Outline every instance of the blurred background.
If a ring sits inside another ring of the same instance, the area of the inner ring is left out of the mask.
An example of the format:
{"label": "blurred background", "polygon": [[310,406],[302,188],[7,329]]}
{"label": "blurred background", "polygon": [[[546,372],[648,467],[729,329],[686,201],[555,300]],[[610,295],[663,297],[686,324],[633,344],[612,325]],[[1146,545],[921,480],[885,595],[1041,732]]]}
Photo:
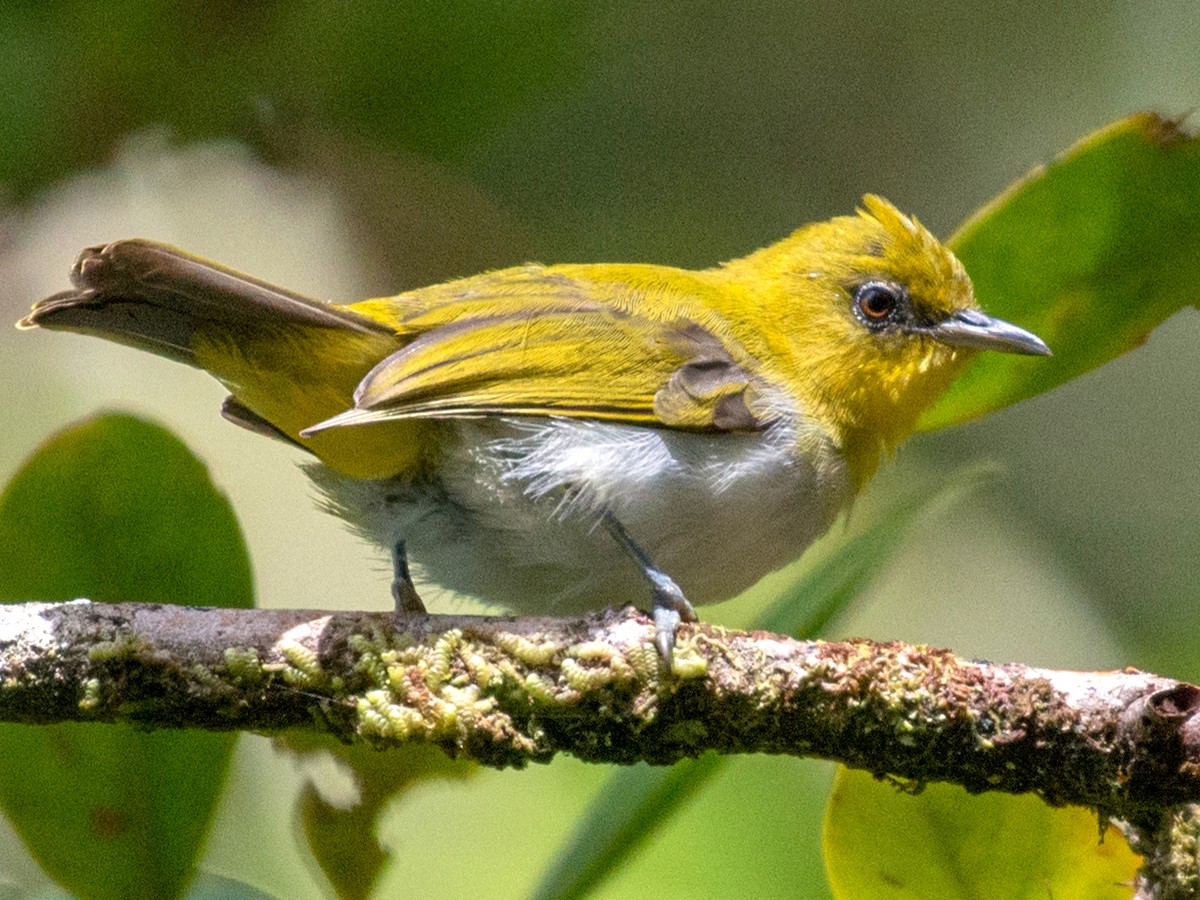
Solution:
{"label": "blurred background", "polygon": [[[978,0],[921,4],[764,2],[671,4],[535,2],[123,2],[4,3],[0,8],[0,317],[14,323],[36,299],[64,288],[77,250],[98,242],[139,235],[169,242],[322,299],[345,302],[522,261],[645,261],[699,267],[746,253],[813,219],[850,212],[865,191],[883,193],[942,235],[1030,167],[1048,161],[1088,131],[1140,108],[1181,115],[1200,102],[1200,11],[1188,0],[995,4]],[[1200,403],[1195,378],[1200,316],[1189,311],[1163,325],[1141,349],[1061,389],[971,425],[915,438],[869,491],[868,504],[913,481],[986,459],[999,471],[988,488],[921,522],[895,563],[835,626],[835,633],[948,645],[963,655],[1076,668],[1140,667],[1200,679],[1194,608],[1200,592]],[[293,451],[224,423],[217,414],[224,389],[195,371],[94,339],[0,328],[0,474],[6,479],[41,440],[68,422],[101,409],[129,409],[170,425],[201,455],[242,519],[264,606],[387,608],[388,563],[315,508]],[[377,895],[526,896],[608,773],[564,758],[547,767],[420,785],[387,811],[379,835],[394,855]],[[832,767],[807,760],[737,759],[602,890],[602,897],[725,895],[825,897],[819,822]],[[331,767],[301,769],[262,738],[244,736],[202,867],[289,898],[323,897],[324,885],[293,828],[295,794],[310,774],[334,794],[346,783]],[[44,879],[11,833],[0,834],[0,881],[35,887]],[[743,625],[770,595],[771,585],[704,613],[709,620]]]}

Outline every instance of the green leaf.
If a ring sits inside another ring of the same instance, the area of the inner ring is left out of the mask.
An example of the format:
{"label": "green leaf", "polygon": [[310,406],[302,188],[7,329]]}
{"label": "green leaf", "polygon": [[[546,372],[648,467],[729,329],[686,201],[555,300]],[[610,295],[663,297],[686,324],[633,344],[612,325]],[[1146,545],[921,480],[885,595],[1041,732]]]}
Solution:
{"label": "green leaf", "polygon": [[[157,426],[126,415],[110,415],[73,426],[49,441],[22,467],[0,499],[0,601],[92,599],[98,601],[147,601],[194,605],[250,607],[253,602],[252,575],[240,532],[228,502],[213,486],[203,465],[174,437]],[[0,805],[35,858],[51,876],[76,896],[95,898],[171,897],[179,893],[192,875],[224,778],[235,735],[180,731],[140,732],[124,726],[77,724],[48,727],[5,725],[0,731]]]}
{"label": "green leaf", "polygon": [[1177,123],[1144,113],[1119,121],[1084,139],[1055,162],[1028,175],[967,221],[948,242],[972,276],[977,297],[985,310],[1031,330],[1045,340],[1055,355],[1048,359],[985,352],[922,419],[920,427],[927,431],[968,420],[1048,390],[1139,346],[1153,328],[1184,307],[1197,304],[1200,293],[1200,142]]}
{"label": "green leaf", "polygon": [[297,798],[296,811],[301,830],[316,860],[338,896],[344,900],[365,900],[371,893],[379,876],[390,859],[390,854],[380,845],[376,835],[378,818],[389,804],[417,784],[433,779],[463,779],[474,774],[478,767],[467,760],[451,760],[438,748],[414,744],[381,752],[364,744],[344,745],[325,735],[296,731],[280,737],[275,746],[295,755],[330,754],[353,775],[358,797],[355,802],[342,806],[328,801],[310,781]]}
{"label": "green leaf", "polygon": [[1116,829],[1108,827],[1100,844],[1095,813],[1079,807],[1051,808],[1034,795],[985,794],[973,796],[955,785],[931,785],[915,797],[864,772],[840,769],[827,808],[824,834],[826,867],[836,900],[966,900],[985,897],[1037,900],[1128,900],[1139,860]]}
{"label": "green leaf", "polygon": [[[637,850],[659,828],[726,765],[727,758],[712,753],[662,769],[641,765],[615,771],[594,797],[587,812],[539,884],[535,898],[571,898],[584,896]],[[907,529],[926,503],[916,494],[889,507],[871,525],[806,574],[772,606],[766,610],[754,627],[810,638],[859,593],[897,549]]]}
{"label": "green leaf", "polygon": [[215,15],[209,7],[113,0],[103,16],[91,15],[88,4],[73,0],[57,4],[2,4],[0,12],[0,109],[7,139],[0,143],[0,181],[22,196],[74,170],[108,160],[115,145],[133,130],[164,125],[183,140],[255,135],[280,152],[290,153],[288,122],[315,122],[364,143],[449,159],[550,91],[574,78],[583,34],[577,24],[590,18],[586,7],[478,0],[452,4],[423,0],[398,5],[388,0],[359,0],[352,9],[336,3],[230,4]]}
{"label": "green leaf", "polygon": [[793,635],[801,639],[814,637],[863,590],[898,549],[912,521],[933,502],[950,496],[952,487],[965,485],[961,475],[934,493],[916,493],[898,500],[884,510],[868,528],[848,540],[819,565],[808,571],[803,578],[762,613],[754,627],[764,630]]}
{"label": "green leaf", "polygon": [[582,820],[563,849],[556,856],[557,863],[544,875],[533,896],[539,900],[566,900],[585,896],[612,873],[682,806],[725,767],[726,758],[710,752],[695,759],[682,761],[670,767],[653,767],[643,763],[616,771],[597,792]]}

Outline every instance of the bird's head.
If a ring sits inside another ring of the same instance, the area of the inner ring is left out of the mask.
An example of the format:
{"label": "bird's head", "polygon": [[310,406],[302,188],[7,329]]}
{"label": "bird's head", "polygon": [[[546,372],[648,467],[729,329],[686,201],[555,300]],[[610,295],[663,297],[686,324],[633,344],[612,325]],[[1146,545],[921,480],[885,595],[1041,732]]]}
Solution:
{"label": "bird's head", "polygon": [[863,482],[872,474],[882,450],[891,450],[912,431],[919,416],[942,394],[979,350],[1048,356],[1049,348],[1031,332],[985,314],[977,304],[968,274],[954,254],[925,228],[880,197],[867,195],[858,214],[809,225],[783,240],[730,266],[750,265],[758,270],[759,283],[770,287],[761,295],[770,310],[775,345],[769,357],[785,364],[775,379],[797,397],[801,411],[821,422],[840,443],[856,481]]}

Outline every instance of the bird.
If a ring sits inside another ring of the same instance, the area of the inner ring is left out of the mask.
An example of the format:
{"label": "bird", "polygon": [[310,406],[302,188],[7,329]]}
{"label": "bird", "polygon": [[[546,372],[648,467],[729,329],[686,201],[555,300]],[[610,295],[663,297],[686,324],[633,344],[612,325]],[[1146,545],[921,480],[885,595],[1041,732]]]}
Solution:
{"label": "bird", "polygon": [[854,213],[810,224],[741,258],[698,271],[654,264],[524,264],[346,305],[325,304],[159,242],[129,238],[85,249],[71,271],[72,288],[37,302],[18,326],[96,335],[205,370],[229,389],[221,413],[238,426],[303,448],[320,503],[391,555],[396,620],[426,612],[413,578],[525,615],[574,615],[648,596],[657,651],[670,662],[682,622],[696,622],[695,605],[725,601],[796,558],[837,519],[917,421],[981,350],[1040,356],[1051,352],[1035,334],[982,312],[963,264],[931,232],[881,197],[868,194]]}

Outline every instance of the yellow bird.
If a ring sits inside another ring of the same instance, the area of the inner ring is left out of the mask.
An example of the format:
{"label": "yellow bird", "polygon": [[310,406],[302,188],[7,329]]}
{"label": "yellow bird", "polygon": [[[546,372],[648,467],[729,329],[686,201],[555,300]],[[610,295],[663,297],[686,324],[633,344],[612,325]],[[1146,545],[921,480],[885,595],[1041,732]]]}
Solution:
{"label": "yellow bird", "polygon": [[517,612],[570,614],[626,601],[648,582],[658,649],[669,660],[680,621],[696,619],[692,605],[730,598],[799,555],[832,521],[979,349],[1047,356],[1047,346],[1033,334],[980,312],[962,264],[933,235],[882,198],[867,195],[858,214],[812,224],[741,259],[700,271],[641,264],[524,265],[344,306],[326,305],[155,242],[133,239],[84,250],[71,273],[76,288],[40,301],[19,325],[99,335],[204,369],[229,388],[223,414],[238,425],[299,445],[319,460],[306,467],[331,510],[393,554],[397,615],[425,611],[409,576],[409,556],[420,578]]}

